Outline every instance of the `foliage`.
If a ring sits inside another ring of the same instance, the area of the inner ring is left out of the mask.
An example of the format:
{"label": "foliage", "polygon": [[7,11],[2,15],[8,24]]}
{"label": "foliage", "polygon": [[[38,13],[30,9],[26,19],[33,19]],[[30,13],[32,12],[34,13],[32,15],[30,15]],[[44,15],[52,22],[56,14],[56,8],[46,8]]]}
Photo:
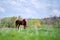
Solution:
{"label": "foliage", "polygon": [[0,27],[14,27],[15,25],[15,23],[16,17],[9,17],[1,19]]}
{"label": "foliage", "polygon": [[56,21],[58,22],[54,22],[53,27],[56,28],[60,28],[60,21]]}
{"label": "foliage", "polygon": [[[53,28],[57,28],[55,27],[60,28],[60,20],[59,22],[60,18],[60,17],[50,17],[50,18],[38,19],[32,19],[28,20],[28,26],[31,27],[35,27],[40,28],[41,27],[46,28],[44,27],[49,28],[47,27],[51,28],[49,27]],[[18,17],[13,17],[15,16],[11,17],[8,17],[1,19],[0,25],[0,29],[2,27],[15,27],[15,22],[17,18]]]}
{"label": "foliage", "polygon": [[29,22],[29,27],[31,24],[31,27],[36,27],[34,26],[39,27],[41,27],[41,23],[40,20],[36,19],[31,19],[33,20],[29,20],[28,24]]}

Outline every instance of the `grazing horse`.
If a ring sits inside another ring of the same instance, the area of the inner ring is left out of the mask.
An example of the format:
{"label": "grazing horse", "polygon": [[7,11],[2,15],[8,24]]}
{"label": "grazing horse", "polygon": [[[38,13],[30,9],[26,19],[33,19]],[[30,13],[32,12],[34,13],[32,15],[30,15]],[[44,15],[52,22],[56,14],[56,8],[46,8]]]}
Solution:
{"label": "grazing horse", "polygon": [[16,20],[15,25],[16,23],[16,28],[20,29],[19,28],[20,24],[21,25],[25,26],[24,27],[25,30],[27,26],[27,22],[26,19],[22,19],[24,20]]}

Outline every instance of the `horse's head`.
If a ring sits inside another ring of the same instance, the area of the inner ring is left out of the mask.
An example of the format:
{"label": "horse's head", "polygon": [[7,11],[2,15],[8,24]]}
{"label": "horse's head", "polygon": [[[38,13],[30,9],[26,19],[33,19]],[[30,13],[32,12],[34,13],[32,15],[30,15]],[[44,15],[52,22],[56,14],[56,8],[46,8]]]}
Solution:
{"label": "horse's head", "polygon": [[23,23],[27,26],[26,27],[28,26],[28,21],[25,19],[23,19]]}
{"label": "horse's head", "polygon": [[23,21],[26,21],[26,19],[23,19]]}

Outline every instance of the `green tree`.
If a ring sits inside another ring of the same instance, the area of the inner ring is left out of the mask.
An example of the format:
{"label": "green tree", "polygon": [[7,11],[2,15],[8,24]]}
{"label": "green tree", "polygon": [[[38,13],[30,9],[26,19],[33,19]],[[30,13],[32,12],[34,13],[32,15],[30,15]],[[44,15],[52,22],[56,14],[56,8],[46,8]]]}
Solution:
{"label": "green tree", "polygon": [[15,27],[15,22],[17,18],[18,17],[13,17],[15,16],[11,17],[11,27]]}
{"label": "green tree", "polygon": [[33,19],[28,22],[29,26],[33,27],[37,26],[35,27],[41,27],[41,23],[40,20],[36,19]]}
{"label": "green tree", "polygon": [[15,21],[17,17],[7,17],[2,19],[0,20],[2,20],[0,24],[0,27],[14,27],[15,25]]}
{"label": "green tree", "polygon": [[53,27],[56,28],[60,28],[60,21],[56,21],[55,23],[54,21]]}

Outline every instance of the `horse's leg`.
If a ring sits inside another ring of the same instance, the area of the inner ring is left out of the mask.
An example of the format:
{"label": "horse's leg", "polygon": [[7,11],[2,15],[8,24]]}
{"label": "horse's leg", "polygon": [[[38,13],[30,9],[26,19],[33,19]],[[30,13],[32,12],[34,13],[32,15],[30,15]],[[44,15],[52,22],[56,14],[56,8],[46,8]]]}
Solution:
{"label": "horse's leg", "polygon": [[19,26],[21,25],[18,25],[17,29],[18,28],[19,31]]}
{"label": "horse's leg", "polygon": [[18,29],[18,24],[16,24],[16,29]]}
{"label": "horse's leg", "polygon": [[16,23],[16,28],[19,29],[19,25],[17,24]]}
{"label": "horse's leg", "polygon": [[24,25],[24,29],[26,29],[26,25]]}

